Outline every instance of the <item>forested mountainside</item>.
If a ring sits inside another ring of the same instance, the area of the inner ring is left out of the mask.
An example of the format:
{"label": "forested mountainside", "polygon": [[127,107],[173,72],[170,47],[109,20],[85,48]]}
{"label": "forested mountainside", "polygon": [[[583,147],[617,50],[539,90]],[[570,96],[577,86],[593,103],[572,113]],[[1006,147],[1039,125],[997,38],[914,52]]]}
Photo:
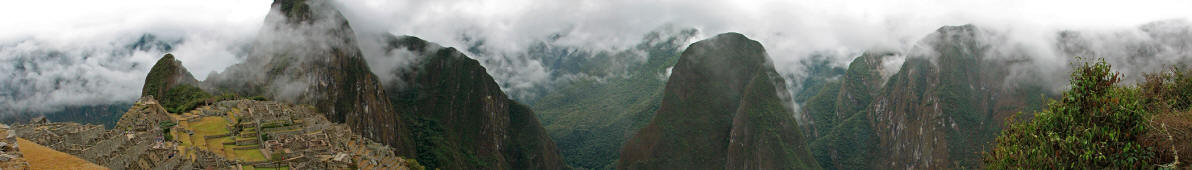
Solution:
{"label": "forested mountainside", "polygon": [[391,53],[402,52],[411,55],[385,55],[392,57],[407,57],[415,62],[408,67],[395,68],[394,75],[387,75],[393,79],[384,83],[385,89],[393,107],[405,117],[401,122],[412,129],[419,161],[430,168],[457,169],[562,169],[566,168],[558,149],[539,123],[537,117],[529,107],[509,99],[479,62],[466,56],[454,48],[440,46],[412,36],[402,36],[382,35],[386,51]]}
{"label": "forested mountainside", "polygon": [[[804,103],[803,111],[813,119],[812,147],[818,161],[828,169],[849,169],[891,166],[906,168],[952,168],[977,167],[981,165],[979,155],[1002,127],[1000,122],[1018,112],[1037,110],[1041,105],[1041,99],[1047,95],[1042,85],[1025,82],[1006,83],[1011,70],[1008,65],[1019,61],[998,56],[990,50],[996,47],[997,34],[972,25],[942,27],[919,42],[920,46],[905,54],[875,50],[866,53],[852,62],[839,81],[828,83]],[[888,57],[906,57],[895,73],[883,73],[884,67],[890,67]]]}
{"label": "forested mountainside", "polygon": [[561,70],[574,70],[559,75],[583,75],[571,77],[563,77],[546,91],[544,95],[533,100],[530,105],[538,114],[546,130],[558,145],[569,166],[577,168],[600,169],[614,169],[622,144],[650,120],[660,106],[665,85],[671,68],[677,60],[684,47],[698,32],[693,29],[666,29],[653,32],[643,37],[640,43],[628,49],[610,52],[588,52],[580,47],[557,47],[545,45],[535,46],[532,54],[551,61],[545,64],[557,67]]}
{"label": "forested mountainside", "polygon": [[630,138],[621,150],[621,155],[617,165],[619,169],[696,169],[714,167],[722,167],[726,169],[772,169],[779,168],[802,169],[819,169],[819,165],[813,159],[788,105],[778,96],[785,86],[771,64],[764,48],[757,42],[736,33],[728,33],[694,43],[685,50],[674,67],[666,86],[661,106],[647,125]]}

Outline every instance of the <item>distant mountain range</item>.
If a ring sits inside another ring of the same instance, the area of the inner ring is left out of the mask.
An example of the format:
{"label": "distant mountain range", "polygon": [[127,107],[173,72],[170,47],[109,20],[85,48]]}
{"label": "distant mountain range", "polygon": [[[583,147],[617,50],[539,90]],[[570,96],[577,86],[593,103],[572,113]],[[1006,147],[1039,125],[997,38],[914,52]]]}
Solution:
{"label": "distant mountain range", "polygon": [[[994,140],[1006,128],[1004,120],[1030,120],[1034,112],[1046,109],[1046,100],[1060,97],[1051,73],[1022,66],[1039,61],[1009,43],[1005,34],[973,25],[943,26],[918,41],[912,49],[870,49],[856,55],[844,66],[834,65],[822,54],[814,54],[801,62],[805,77],[781,76],[763,44],[738,33],[723,33],[695,42],[700,30],[665,27],[643,36],[640,43],[625,49],[601,51],[552,44],[549,40],[528,47],[526,56],[542,61],[551,71],[551,83],[524,96],[509,95],[482,62],[467,55],[479,53],[468,47],[447,47],[412,36],[385,34],[359,36],[335,6],[320,0],[276,0],[245,61],[199,81],[171,54],[165,54],[149,71],[141,96],[155,96],[169,111],[182,111],[229,96],[248,96],[312,106],[333,122],[347,124],[353,132],[391,147],[401,156],[412,158],[428,168],[457,169],[962,169],[985,167],[981,154],[995,146]],[[1192,62],[1192,32],[1187,21],[1150,23],[1139,28],[1153,41],[1098,43],[1102,35],[1072,31],[1056,32],[1055,47],[1062,56],[1117,56],[1130,70],[1126,75],[1141,75],[1158,60],[1173,64]],[[45,116],[52,120],[112,125],[131,104],[71,107]],[[365,56],[360,46],[363,41],[381,42],[382,56]],[[369,66],[381,60],[410,61],[379,71]],[[169,43],[155,44],[152,37],[128,48],[169,48]],[[24,122],[39,114],[19,114],[2,119],[6,122]]]}

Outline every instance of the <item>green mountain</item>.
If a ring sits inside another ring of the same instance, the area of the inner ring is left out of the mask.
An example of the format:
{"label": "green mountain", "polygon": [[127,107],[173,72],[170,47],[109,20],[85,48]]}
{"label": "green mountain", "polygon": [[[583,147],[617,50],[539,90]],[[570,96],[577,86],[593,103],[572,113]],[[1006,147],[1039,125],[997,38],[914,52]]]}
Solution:
{"label": "green mountain", "polygon": [[[530,106],[538,113],[548,133],[558,144],[569,166],[590,169],[613,169],[619,155],[618,151],[626,140],[638,129],[645,125],[660,106],[668,69],[677,61],[682,46],[698,32],[694,28],[670,31],[656,31],[645,36],[640,44],[624,51],[596,53],[591,56],[576,56],[575,49],[540,46],[531,51],[550,62],[543,63],[551,66],[573,75],[578,74],[588,75],[594,77],[583,77],[556,82],[544,96],[534,99]],[[624,64],[619,66],[610,65],[614,62]]]}
{"label": "green mountain", "polygon": [[171,54],[166,54],[155,63],[146,78],[141,97],[150,96],[154,97],[160,101],[162,106],[169,112],[179,112],[192,109],[211,96],[210,94],[199,88],[199,81],[195,79],[187,69]]}
{"label": "green mountain", "polygon": [[867,169],[874,158],[871,153],[877,150],[878,141],[870,123],[870,119],[865,111],[884,82],[882,74],[883,59],[897,54],[886,52],[866,52],[851,62],[848,68],[838,81],[831,81],[817,89],[806,89],[816,91],[806,91],[802,93],[815,94],[803,103],[802,111],[812,119],[812,132],[809,136],[812,150],[816,155],[817,160],[825,169]]}
{"label": "green mountain", "polygon": [[790,110],[777,95],[786,92],[784,82],[778,76],[761,44],[736,33],[727,33],[692,44],[682,53],[667,82],[661,105],[650,122],[625,143],[617,164],[618,169],[705,169],[711,167],[731,169],[819,169],[819,165],[813,160]]}
{"label": "green mountain", "polygon": [[392,53],[396,51],[410,51],[414,56],[385,55],[391,57],[407,57],[415,62],[407,68],[395,68],[393,76],[394,80],[385,83],[386,91],[393,107],[406,117],[405,122],[412,130],[419,162],[430,168],[455,169],[562,169],[566,168],[555,144],[547,135],[530,108],[508,98],[493,79],[479,63],[453,48],[444,48],[416,37],[384,35],[385,51]]}
{"label": "green mountain", "polygon": [[172,54],[166,54],[154,64],[146,78],[145,84],[142,90],[141,96],[156,96],[160,97],[166,94],[170,90],[182,85],[196,85],[198,82],[186,68],[182,66],[181,61],[177,60]]}
{"label": "green mountain", "polygon": [[971,25],[942,27],[919,42],[919,46],[908,53],[906,59],[896,73],[883,76],[884,57],[902,54],[882,52],[867,52],[852,62],[838,86],[818,89],[817,94],[804,103],[803,111],[815,121],[812,147],[818,161],[827,169],[871,169],[879,167],[912,168],[954,168],[977,167],[981,165],[979,153],[986,150],[988,144],[1002,127],[1001,120],[1011,117],[1014,113],[1039,109],[1046,92],[1039,83],[1013,81],[1008,78],[1011,72],[1009,65],[1019,61],[990,50],[996,47],[999,35]]}

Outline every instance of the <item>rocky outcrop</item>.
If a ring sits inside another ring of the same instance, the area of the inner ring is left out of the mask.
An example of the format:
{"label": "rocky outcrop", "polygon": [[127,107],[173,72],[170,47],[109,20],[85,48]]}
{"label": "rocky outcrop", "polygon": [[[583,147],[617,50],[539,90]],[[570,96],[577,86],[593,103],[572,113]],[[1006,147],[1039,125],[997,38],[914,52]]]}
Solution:
{"label": "rocky outcrop", "polygon": [[116,129],[127,131],[143,131],[156,130],[160,127],[159,123],[168,122],[174,122],[169,116],[167,111],[151,96],[144,96],[139,99],[126,113],[124,113],[116,124]]}
{"label": "rocky outcrop", "polygon": [[406,120],[414,125],[419,162],[432,168],[455,169],[561,169],[566,168],[554,142],[549,138],[533,112],[529,108],[510,99],[479,63],[453,48],[444,48],[415,37],[385,35],[383,40],[387,52],[408,52],[413,55],[385,55],[392,57],[405,57],[409,60],[414,60],[410,66],[393,68],[398,70],[381,71],[387,73],[381,76],[392,76],[384,85],[395,110],[414,117]]}
{"label": "rocky outcrop", "polygon": [[617,169],[703,169],[714,168],[737,169],[820,169],[808,151],[802,135],[790,109],[778,95],[785,92],[782,79],[778,76],[761,44],[736,33],[727,33],[691,44],[682,54],[667,82],[661,107],[649,124],[628,140],[622,149]]}

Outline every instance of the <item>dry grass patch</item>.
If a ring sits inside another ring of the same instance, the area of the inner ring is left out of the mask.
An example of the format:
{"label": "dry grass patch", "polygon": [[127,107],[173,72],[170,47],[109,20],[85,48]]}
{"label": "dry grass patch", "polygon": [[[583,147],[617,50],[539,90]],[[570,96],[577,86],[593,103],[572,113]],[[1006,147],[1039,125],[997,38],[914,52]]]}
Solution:
{"label": "dry grass patch", "polygon": [[29,163],[31,169],[36,169],[40,170],[45,169],[109,169],[74,156],[61,152],[52,149],[18,137],[18,143],[25,158]]}

